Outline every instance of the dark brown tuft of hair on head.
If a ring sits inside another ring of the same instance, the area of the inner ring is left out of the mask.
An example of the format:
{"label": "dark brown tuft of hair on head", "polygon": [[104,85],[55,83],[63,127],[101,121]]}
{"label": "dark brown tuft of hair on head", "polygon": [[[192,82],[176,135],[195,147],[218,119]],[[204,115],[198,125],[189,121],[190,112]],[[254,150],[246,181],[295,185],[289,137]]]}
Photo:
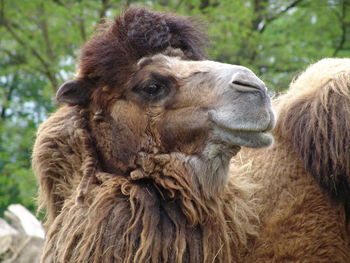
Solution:
{"label": "dark brown tuft of hair on head", "polygon": [[131,7],[113,21],[103,27],[102,30],[90,39],[82,49],[80,60],[79,77],[85,79],[91,79],[96,80],[98,84],[118,86],[123,84],[138,59],[164,51],[169,47],[181,49],[188,59],[195,60],[200,60],[205,57],[202,49],[206,44],[206,37],[201,31],[201,24],[189,18],[177,16],[168,13],[156,12],[140,7]]}

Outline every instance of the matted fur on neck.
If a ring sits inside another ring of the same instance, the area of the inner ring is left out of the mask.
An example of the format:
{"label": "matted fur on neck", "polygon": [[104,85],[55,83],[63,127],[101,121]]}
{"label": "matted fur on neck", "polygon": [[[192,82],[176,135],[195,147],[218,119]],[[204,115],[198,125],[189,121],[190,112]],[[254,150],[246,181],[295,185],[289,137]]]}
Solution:
{"label": "matted fur on neck", "polygon": [[[88,130],[82,131],[84,125],[80,124],[80,128],[71,133],[70,138],[64,145],[61,139],[54,140],[51,138],[49,147],[39,139],[41,150],[40,158],[56,156],[60,159],[60,166],[51,166],[44,169],[46,175],[41,177],[41,200],[41,205],[48,208],[47,235],[44,254],[42,262],[183,262],[239,262],[240,255],[244,253],[247,240],[256,233],[255,203],[252,197],[255,188],[240,174],[230,177],[223,191],[210,199],[204,199],[193,191],[194,187],[188,173],[180,164],[172,162],[162,170],[162,174],[156,172],[148,179],[134,180],[138,178],[117,176],[99,172],[91,178],[84,194],[85,199],[83,203],[75,202],[81,190],[78,186],[86,179],[84,169],[91,171],[91,166],[82,166],[86,159],[93,158],[92,145],[86,144],[87,150],[80,144],[79,157],[75,156],[76,165],[84,168],[68,178],[63,177],[57,180],[55,175],[65,168],[68,175],[75,168],[70,166],[70,162],[63,157],[71,147],[81,141],[81,134],[88,135]],[[62,108],[61,113],[51,120],[55,123],[67,122],[67,115],[76,120],[84,112],[76,108]],[[49,122],[41,129],[49,133],[63,136],[60,125],[53,125]],[[66,196],[67,200],[58,200],[58,196]],[[85,138],[85,142],[93,142],[89,138]],[[49,165],[45,162],[39,161],[43,165]],[[54,154],[50,145],[55,148]]]}
{"label": "matted fur on neck", "polygon": [[100,183],[92,185],[86,196],[85,204],[77,204],[74,196],[67,200],[60,214],[55,220],[51,226],[47,236],[43,262],[50,262],[53,257],[55,262],[228,262],[237,262],[244,250],[248,238],[255,234],[254,222],[256,219],[254,211],[254,202],[251,198],[253,188],[239,177],[231,177],[224,191],[215,198],[202,202],[197,196],[192,193],[190,186],[181,173],[174,168],[171,173],[158,177],[157,181],[149,180],[137,182],[121,176],[110,176],[103,174],[97,176]]}

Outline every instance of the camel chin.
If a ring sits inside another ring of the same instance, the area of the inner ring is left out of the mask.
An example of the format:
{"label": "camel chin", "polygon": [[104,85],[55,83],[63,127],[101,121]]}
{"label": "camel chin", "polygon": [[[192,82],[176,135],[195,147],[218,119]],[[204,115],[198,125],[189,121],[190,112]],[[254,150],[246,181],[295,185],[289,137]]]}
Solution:
{"label": "camel chin", "polygon": [[265,132],[254,131],[246,130],[230,130],[226,128],[221,128],[221,127],[215,129],[218,136],[219,137],[223,139],[227,144],[232,145],[242,146],[252,148],[258,148],[267,147],[273,144],[274,140],[274,138],[271,133]]}

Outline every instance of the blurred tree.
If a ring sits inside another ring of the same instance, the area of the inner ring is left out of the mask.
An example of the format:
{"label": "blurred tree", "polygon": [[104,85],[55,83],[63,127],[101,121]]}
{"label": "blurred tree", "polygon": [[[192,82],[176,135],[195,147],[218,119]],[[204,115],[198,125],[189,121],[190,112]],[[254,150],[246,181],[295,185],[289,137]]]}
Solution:
{"label": "blurred tree", "polygon": [[55,107],[52,98],[58,86],[73,76],[80,46],[92,33],[97,24],[105,18],[110,19],[121,10],[130,5],[143,5],[154,9],[174,12],[185,15],[194,15],[207,23],[211,42],[208,52],[210,58],[224,62],[244,65],[251,68],[264,79],[270,88],[277,93],[285,90],[292,78],[307,65],[323,57],[350,55],[349,29],[350,17],[350,0],[185,0],[35,0],[0,0],[0,215],[9,203],[20,202],[33,210],[36,188],[35,179],[30,167],[31,150],[37,127]]}

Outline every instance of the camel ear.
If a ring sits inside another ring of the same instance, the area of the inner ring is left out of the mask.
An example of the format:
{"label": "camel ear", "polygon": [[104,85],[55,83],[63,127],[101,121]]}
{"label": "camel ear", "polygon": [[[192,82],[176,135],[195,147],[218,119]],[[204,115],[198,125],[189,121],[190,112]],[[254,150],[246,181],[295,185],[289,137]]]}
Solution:
{"label": "camel ear", "polygon": [[58,90],[56,94],[56,100],[61,103],[65,103],[69,105],[82,105],[88,103],[91,92],[91,83],[90,85],[87,81],[80,79],[76,79],[74,80],[68,81],[63,84]]}

